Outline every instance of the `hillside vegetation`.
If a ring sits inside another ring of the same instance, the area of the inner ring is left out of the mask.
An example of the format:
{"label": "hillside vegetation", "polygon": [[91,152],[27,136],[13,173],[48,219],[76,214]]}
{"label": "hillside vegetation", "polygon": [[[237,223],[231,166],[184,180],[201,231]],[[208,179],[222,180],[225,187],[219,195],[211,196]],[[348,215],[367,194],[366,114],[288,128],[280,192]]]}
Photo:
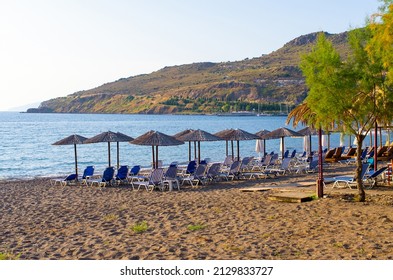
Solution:
{"label": "hillside vegetation", "polygon": [[[76,92],[65,97],[61,97],[42,102],[38,109],[29,109],[28,112],[88,113],[148,113],[163,114],[174,113],[181,114],[204,113],[213,113],[246,110],[274,111],[279,109],[281,103],[291,107],[298,104],[306,97],[307,91],[302,74],[298,66],[301,55],[311,50],[312,46],[316,39],[317,33],[301,36],[291,41],[275,52],[255,58],[232,62],[213,63],[209,62],[196,63],[185,65],[166,67],[150,74],[146,74],[120,79],[89,90]],[[338,34],[326,34],[340,50],[344,56],[347,51],[347,32]]]}

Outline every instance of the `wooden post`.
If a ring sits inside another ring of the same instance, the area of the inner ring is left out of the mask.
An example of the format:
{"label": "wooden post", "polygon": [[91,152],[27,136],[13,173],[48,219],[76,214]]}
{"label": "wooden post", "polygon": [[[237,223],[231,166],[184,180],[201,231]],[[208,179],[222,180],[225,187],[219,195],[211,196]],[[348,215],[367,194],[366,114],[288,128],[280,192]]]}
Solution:
{"label": "wooden post", "polygon": [[194,141],[194,157],[195,161],[197,158],[197,154],[196,141]]}
{"label": "wooden post", "polygon": [[75,167],[76,181],[78,181],[78,171],[77,156],[77,148],[75,143],[74,145],[74,149],[75,163]]}
{"label": "wooden post", "polygon": [[201,161],[200,145],[200,141],[198,141],[198,163],[202,162]]}
{"label": "wooden post", "polygon": [[111,155],[110,146],[110,142],[108,142],[108,167],[111,167]]}
{"label": "wooden post", "polygon": [[160,167],[158,165],[158,144],[156,147],[156,168]]}
{"label": "wooden post", "polygon": [[234,160],[234,149],[233,140],[231,140],[231,145],[232,157],[233,162]]}
{"label": "wooden post", "polygon": [[152,168],[155,169],[155,154],[154,147],[152,144]]}
{"label": "wooden post", "polygon": [[189,161],[191,161],[191,141],[189,141]]}
{"label": "wooden post", "polygon": [[323,197],[323,193],[324,181],[323,174],[322,149],[322,130],[323,129],[319,128],[318,135],[319,144],[318,151],[318,165],[319,169],[317,185],[317,194],[318,198],[322,198]]}
{"label": "wooden post", "polygon": [[284,158],[285,150],[284,152],[285,148],[284,141],[284,137],[281,137],[281,145],[282,155],[282,159],[284,159]]}
{"label": "wooden post", "polygon": [[237,140],[237,160],[240,160],[240,153],[239,142],[241,141]]}
{"label": "wooden post", "polygon": [[120,162],[119,157],[119,142],[117,142],[117,169],[119,169]]}
{"label": "wooden post", "polygon": [[375,123],[375,127],[374,144],[374,171],[377,171],[378,163],[377,165],[378,157],[377,155],[378,151],[377,147],[378,145],[378,136],[377,138],[378,132],[378,125],[376,121]]}

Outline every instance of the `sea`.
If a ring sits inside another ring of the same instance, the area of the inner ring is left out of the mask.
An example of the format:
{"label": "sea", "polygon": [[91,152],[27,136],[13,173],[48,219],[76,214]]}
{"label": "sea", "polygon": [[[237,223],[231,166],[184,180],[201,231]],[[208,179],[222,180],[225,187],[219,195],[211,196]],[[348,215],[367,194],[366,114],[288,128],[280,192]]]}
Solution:
{"label": "sea", "polygon": [[[109,114],[42,114],[11,112],[0,112],[0,180],[21,179],[28,179],[38,177],[44,177],[63,176],[70,173],[74,173],[74,149],[73,145],[58,146],[53,143],[73,134],[78,134],[88,138],[106,131],[120,132],[135,138],[150,130],[155,130],[169,135],[173,135],[186,129],[200,129],[211,133],[215,133],[225,129],[239,128],[251,133],[255,133],[264,129],[271,131],[281,127],[286,127],[295,131],[300,130],[302,126],[294,128],[290,124],[286,126],[286,116],[227,116],[205,115],[175,115]],[[104,170],[108,163],[108,143],[77,144],[78,161],[79,173],[88,165],[94,165],[97,171]],[[135,145],[127,142],[119,144],[120,164],[129,166],[138,165],[149,167],[152,161],[151,147]],[[181,146],[159,147],[159,158],[165,166],[176,160],[180,165],[188,162],[188,143]],[[201,142],[201,158],[209,158],[213,161],[224,161],[226,154],[226,144],[224,140],[215,142]],[[240,141],[240,156],[261,156],[256,151],[256,140],[250,141]],[[287,137],[284,142],[285,148],[291,151],[303,152],[303,138],[293,138]],[[280,139],[266,140],[266,152],[280,152]],[[116,166],[116,143],[111,143],[111,165]],[[334,147],[339,145],[340,138],[339,134],[333,134],[330,138],[330,145]],[[313,151],[317,149],[318,142],[317,137],[313,135],[312,144]]]}

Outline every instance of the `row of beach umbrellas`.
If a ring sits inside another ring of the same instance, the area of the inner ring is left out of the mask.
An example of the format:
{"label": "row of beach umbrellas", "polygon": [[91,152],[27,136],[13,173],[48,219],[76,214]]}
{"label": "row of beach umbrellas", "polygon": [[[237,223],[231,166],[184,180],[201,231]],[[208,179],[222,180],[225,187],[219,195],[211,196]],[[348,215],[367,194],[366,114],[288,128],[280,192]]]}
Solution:
{"label": "row of beach umbrellas", "polygon": [[[75,172],[78,176],[77,151],[76,145],[80,144],[99,143],[105,142],[108,143],[108,163],[111,167],[111,162],[110,147],[111,143],[117,143],[117,165],[119,168],[119,142],[129,142],[132,144],[148,146],[152,146],[152,158],[153,168],[158,167],[158,146],[174,146],[183,144],[189,142],[189,160],[191,160],[191,143],[194,142],[194,157],[200,159],[200,142],[209,141],[226,141],[226,153],[228,156],[228,146],[230,141],[233,158],[234,152],[234,141],[237,141],[237,157],[240,158],[240,141],[253,140],[258,140],[265,141],[269,139],[281,139],[281,150],[284,155],[284,137],[302,137],[309,134],[304,134],[285,128],[280,128],[272,131],[263,130],[253,134],[240,129],[227,129],[214,134],[198,129],[196,130],[188,129],[172,136],[156,131],[149,131],[135,139],[129,136],[119,132],[115,133],[110,131],[101,133],[93,137],[88,138],[78,135],[71,135],[52,144],[55,145],[73,145],[75,157]],[[306,130],[302,133],[312,133],[314,134],[312,130]]]}

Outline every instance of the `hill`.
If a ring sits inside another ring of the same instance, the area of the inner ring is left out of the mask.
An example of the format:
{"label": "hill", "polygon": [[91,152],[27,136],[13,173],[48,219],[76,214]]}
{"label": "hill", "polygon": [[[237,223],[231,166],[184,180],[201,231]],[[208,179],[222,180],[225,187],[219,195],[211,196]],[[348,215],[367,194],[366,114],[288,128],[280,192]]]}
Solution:
{"label": "hill", "polygon": [[[256,110],[271,111],[278,110],[283,103],[288,107],[297,105],[306,97],[307,91],[302,74],[298,66],[301,55],[311,50],[313,44],[316,40],[318,32],[310,34],[301,36],[289,42],[279,49],[269,54],[254,58],[240,61],[216,63],[206,62],[167,67],[152,73],[124,78],[100,86],[89,90],[76,92],[65,97],[61,97],[42,102],[38,108],[28,110],[28,112],[88,113],[151,113],[160,114],[175,113],[179,114],[204,113],[212,113],[242,110]],[[347,50],[347,32],[337,34],[325,34],[344,55]]]}

